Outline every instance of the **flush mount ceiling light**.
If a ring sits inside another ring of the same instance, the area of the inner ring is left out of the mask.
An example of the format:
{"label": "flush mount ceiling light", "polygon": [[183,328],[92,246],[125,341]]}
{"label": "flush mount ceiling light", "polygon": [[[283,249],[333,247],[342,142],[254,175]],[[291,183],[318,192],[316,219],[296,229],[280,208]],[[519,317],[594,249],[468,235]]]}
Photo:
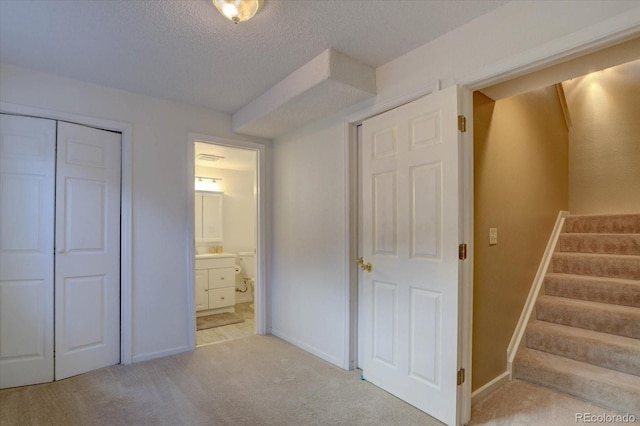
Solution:
{"label": "flush mount ceiling light", "polygon": [[232,21],[236,24],[239,22],[249,20],[258,12],[262,5],[263,0],[211,0],[220,13],[228,19]]}

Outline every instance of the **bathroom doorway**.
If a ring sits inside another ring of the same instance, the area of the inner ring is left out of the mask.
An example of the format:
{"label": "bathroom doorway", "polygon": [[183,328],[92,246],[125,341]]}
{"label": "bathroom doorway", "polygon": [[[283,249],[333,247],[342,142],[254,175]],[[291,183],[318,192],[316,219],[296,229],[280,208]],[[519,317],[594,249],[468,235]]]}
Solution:
{"label": "bathroom doorway", "polygon": [[192,347],[196,347],[249,336],[255,334],[266,334],[263,290],[264,252],[261,248],[264,243],[263,208],[261,185],[261,175],[264,171],[264,152],[261,145],[243,142],[190,136],[192,172],[190,176],[193,212],[190,259],[193,263],[191,284],[189,289],[192,293],[193,306],[190,310],[190,330],[194,335]]}

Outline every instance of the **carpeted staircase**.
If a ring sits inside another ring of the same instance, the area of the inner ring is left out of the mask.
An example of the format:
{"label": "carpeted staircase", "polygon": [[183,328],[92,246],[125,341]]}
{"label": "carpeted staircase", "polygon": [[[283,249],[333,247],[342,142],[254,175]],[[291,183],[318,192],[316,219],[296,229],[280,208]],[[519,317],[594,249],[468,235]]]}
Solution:
{"label": "carpeted staircase", "polygon": [[538,298],[535,307],[536,318],[526,328],[526,345],[518,351],[514,364],[514,377],[549,387],[625,413],[640,415],[640,214],[605,216],[568,216],[544,281],[544,290]]}

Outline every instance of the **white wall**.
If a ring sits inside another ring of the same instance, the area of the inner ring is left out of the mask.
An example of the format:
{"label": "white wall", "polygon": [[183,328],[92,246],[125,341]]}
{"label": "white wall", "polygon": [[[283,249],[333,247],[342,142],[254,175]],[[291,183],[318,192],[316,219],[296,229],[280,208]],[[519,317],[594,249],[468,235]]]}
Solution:
{"label": "white wall", "polygon": [[525,68],[532,59],[543,59],[563,48],[572,46],[578,38],[590,41],[596,38],[610,36],[613,25],[609,18],[621,19],[629,26],[635,26],[637,31],[640,8],[636,1],[539,1],[513,1],[486,14],[428,44],[424,45],[377,69],[378,97],[385,99],[403,95],[440,79],[445,87],[453,83],[466,84],[475,80],[481,75],[497,73],[506,66],[516,69]]}
{"label": "white wall", "polygon": [[346,117],[356,109],[379,112],[385,106],[393,106],[394,102],[420,92],[440,81],[446,86],[454,82],[467,83],[498,76],[502,73],[614,34],[619,29],[631,28],[639,31],[640,11],[637,2],[615,2],[611,1],[579,2],[516,1],[509,3],[478,19],[377,69],[378,97],[342,114],[314,123],[274,141],[272,272],[271,276],[272,326],[274,333],[338,365],[348,367],[348,276],[346,268],[347,222],[344,190],[348,186],[345,171],[345,145],[347,140],[343,125]]}
{"label": "white wall", "polygon": [[271,309],[272,333],[301,347],[335,364],[342,365],[344,332],[346,313],[344,309],[345,249],[345,199],[343,137],[343,127],[339,124],[299,138],[295,135],[281,138],[274,146],[272,201],[273,210],[272,245],[272,275],[278,282],[271,281]]}
{"label": "white wall", "polygon": [[223,200],[223,248],[226,253],[237,253],[241,251],[253,251],[256,247],[256,230],[255,173],[250,171],[242,171],[196,166],[196,176],[220,178],[219,184],[220,190],[224,193]]}
{"label": "white wall", "polygon": [[244,138],[231,133],[230,116],[204,109],[171,102],[5,65],[0,68],[0,101],[114,121],[133,123],[133,178],[132,329],[132,342],[133,360],[137,361],[189,350],[187,320],[192,314],[187,312],[188,246],[187,231],[193,220],[188,213],[188,189],[194,185],[188,174],[188,164],[194,160],[187,158],[187,134],[191,132],[229,138],[260,141],[254,138]]}

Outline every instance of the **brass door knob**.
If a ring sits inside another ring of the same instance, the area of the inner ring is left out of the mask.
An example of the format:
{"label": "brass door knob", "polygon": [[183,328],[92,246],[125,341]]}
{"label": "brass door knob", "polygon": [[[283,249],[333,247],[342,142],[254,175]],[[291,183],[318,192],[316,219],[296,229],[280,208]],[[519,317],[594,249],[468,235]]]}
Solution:
{"label": "brass door knob", "polygon": [[360,266],[362,270],[369,272],[372,270],[372,266],[371,263],[365,263],[363,257],[359,257],[356,259],[356,263]]}

